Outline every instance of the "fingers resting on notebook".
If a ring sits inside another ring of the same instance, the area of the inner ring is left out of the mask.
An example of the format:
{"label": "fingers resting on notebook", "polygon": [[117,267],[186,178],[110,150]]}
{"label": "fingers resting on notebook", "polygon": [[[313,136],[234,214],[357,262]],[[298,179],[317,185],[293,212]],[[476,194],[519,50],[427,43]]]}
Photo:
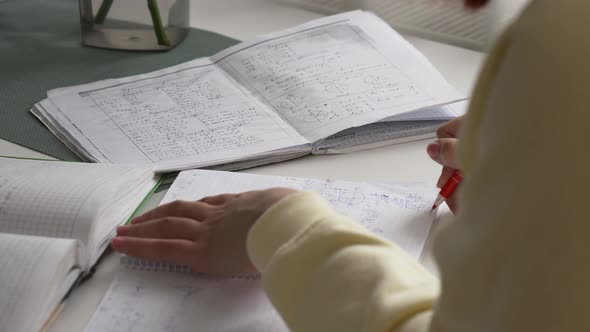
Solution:
{"label": "fingers resting on notebook", "polygon": [[247,192],[239,194],[227,194],[207,197],[197,201],[177,201],[163,205],[133,219],[130,225],[117,228],[117,236],[112,241],[112,247],[117,251],[134,257],[187,265],[194,271],[218,276],[255,273],[256,271],[248,256],[246,249],[247,234],[251,227],[266,210],[282,199],[297,191],[285,188],[275,188],[264,190]]}

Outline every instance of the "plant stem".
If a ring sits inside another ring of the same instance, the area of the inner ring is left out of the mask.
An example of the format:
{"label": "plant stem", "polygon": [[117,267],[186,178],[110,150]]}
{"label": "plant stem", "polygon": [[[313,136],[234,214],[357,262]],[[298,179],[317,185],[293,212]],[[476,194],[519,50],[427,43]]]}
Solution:
{"label": "plant stem", "polygon": [[158,43],[161,45],[170,46],[170,42],[163,27],[161,19],[160,14],[156,0],[147,0],[150,13],[152,18],[154,29]]}
{"label": "plant stem", "polygon": [[93,23],[99,24],[103,24],[110,9],[113,3],[113,0],[103,0],[99,8]]}

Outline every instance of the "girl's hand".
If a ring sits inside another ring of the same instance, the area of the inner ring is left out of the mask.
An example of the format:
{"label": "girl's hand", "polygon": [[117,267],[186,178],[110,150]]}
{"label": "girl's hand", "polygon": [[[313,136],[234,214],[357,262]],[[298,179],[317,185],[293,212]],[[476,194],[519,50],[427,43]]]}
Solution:
{"label": "girl's hand", "polygon": [[287,196],[297,191],[285,188],[274,188],[266,190],[245,192],[241,194],[229,194],[207,197],[195,202],[177,201],[160,206],[132,220],[132,224],[117,228],[117,236],[112,241],[113,250],[132,256],[152,260],[168,262],[190,266],[193,271],[212,275],[225,276],[252,274],[257,271],[247,255],[246,241],[249,230],[259,217],[273,205]]}

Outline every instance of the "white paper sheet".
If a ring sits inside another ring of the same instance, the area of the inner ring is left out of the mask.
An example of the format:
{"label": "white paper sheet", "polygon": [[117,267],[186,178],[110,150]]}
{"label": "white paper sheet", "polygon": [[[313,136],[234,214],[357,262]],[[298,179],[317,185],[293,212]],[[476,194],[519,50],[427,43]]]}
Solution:
{"label": "white paper sheet", "polygon": [[375,16],[366,12],[356,11],[318,20],[284,31],[263,36],[256,40],[231,47],[212,57],[216,63],[255,95],[260,98],[309,140],[313,142],[350,127],[357,127],[395,115],[456,101],[463,98],[419,52],[397,33]]}
{"label": "white paper sheet", "polygon": [[92,265],[100,253],[97,247],[117,225],[125,221],[125,217],[131,214],[146,194],[156,183],[150,167],[137,167],[122,165],[83,164],[67,162],[26,160],[7,158],[0,158],[0,232],[18,234],[77,239],[86,245],[88,257],[87,266]]}
{"label": "white paper sheet", "polygon": [[[38,331],[65,294],[72,285],[81,269],[70,270],[76,263],[78,252],[75,240],[56,239],[0,233],[0,265],[2,269],[0,276],[0,331],[21,332]],[[75,273],[68,278],[70,271]]]}
{"label": "white paper sheet", "polygon": [[[168,266],[130,259],[120,272],[87,326],[85,332],[130,331],[154,332],[158,331],[177,332],[207,331],[216,332],[288,332],[287,328],[267,298],[258,280],[239,278],[216,279],[184,273],[164,272],[170,270]],[[434,215],[428,213],[436,193],[435,189],[415,186],[384,184],[359,183],[326,179],[305,179],[195,170],[181,172],[163,200],[162,204],[178,199],[193,200],[210,195],[283,186],[320,193],[339,212],[357,220],[370,230],[395,242],[417,260],[424,246]]]}
{"label": "white paper sheet", "polygon": [[[382,184],[378,185],[369,183],[344,181],[329,179],[313,179],[257,175],[240,173],[231,173],[211,171],[193,170],[181,172],[162,201],[162,204],[176,200],[195,200],[208,196],[231,192],[236,193],[245,191],[265,189],[275,187],[287,187],[299,190],[316,192],[326,199],[333,208],[340,213],[358,221],[371,231],[384,237],[398,244],[414,257],[418,258],[421,253],[430,227],[430,223],[434,216],[428,213],[437,194],[435,188]],[[415,220],[423,217],[419,222]]]}

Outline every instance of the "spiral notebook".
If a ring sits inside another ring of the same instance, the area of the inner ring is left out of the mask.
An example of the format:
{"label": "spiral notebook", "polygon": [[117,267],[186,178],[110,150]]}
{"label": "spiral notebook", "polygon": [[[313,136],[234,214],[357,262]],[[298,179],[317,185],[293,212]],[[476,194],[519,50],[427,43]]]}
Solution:
{"label": "spiral notebook", "polygon": [[[123,257],[121,270],[87,326],[86,332],[126,331],[132,329],[139,331],[255,331],[288,331],[265,295],[257,276],[237,276],[220,279],[191,274],[188,267]],[[324,179],[311,179],[254,175],[248,174],[198,170],[180,172],[161,204],[176,200],[195,200],[207,196],[230,192],[239,192],[280,186],[318,193],[325,198],[336,211],[358,221],[369,230],[394,242],[416,259],[420,257],[434,217],[429,211],[437,192],[434,188],[396,184],[353,182]]]}

